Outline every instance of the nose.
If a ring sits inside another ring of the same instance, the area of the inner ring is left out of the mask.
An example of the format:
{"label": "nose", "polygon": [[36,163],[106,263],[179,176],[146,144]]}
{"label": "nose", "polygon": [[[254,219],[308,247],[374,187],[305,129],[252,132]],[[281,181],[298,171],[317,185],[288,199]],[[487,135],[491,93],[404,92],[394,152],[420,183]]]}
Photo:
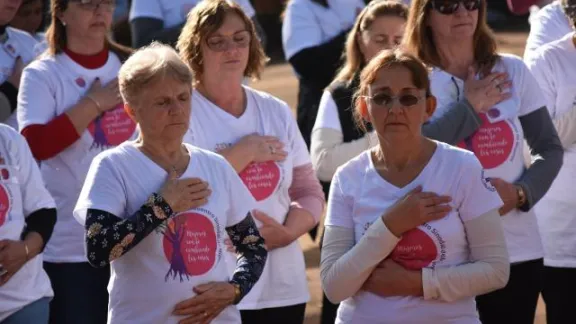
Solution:
{"label": "nose", "polygon": [[465,7],[463,2],[461,1],[460,0],[459,5],[454,15],[464,15],[468,14],[468,10]]}

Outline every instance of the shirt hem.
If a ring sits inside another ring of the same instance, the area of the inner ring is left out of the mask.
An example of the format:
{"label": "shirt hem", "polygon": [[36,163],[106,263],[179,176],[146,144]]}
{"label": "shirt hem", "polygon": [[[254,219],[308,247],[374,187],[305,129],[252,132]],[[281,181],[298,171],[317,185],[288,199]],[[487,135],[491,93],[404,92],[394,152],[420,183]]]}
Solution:
{"label": "shirt hem", "polygon": [[241,303],[236,307],[240,310],[256,310],[268,308],[273,308],[290,306],[307,303],[310,299],[309,294],[305,297],[294,298],[290,299],[278,300],[263,302],[250,303],[244,304]]}
{"label": "shirt hem", "polygon": [[541,253],[537,253],[528,255],[516,256],[512,256],[512,254],[510,254],[510,263],[512,264],[522,262],[535,260],[542,259],[544,256],[543,252]]}
{"label": "shirt hem", "polygon": [[547,258],[544,258],[544,265],[548,267],[563,268],[576,268],[576,260],[569,260],[571,261],[565,260],[559,260]]}

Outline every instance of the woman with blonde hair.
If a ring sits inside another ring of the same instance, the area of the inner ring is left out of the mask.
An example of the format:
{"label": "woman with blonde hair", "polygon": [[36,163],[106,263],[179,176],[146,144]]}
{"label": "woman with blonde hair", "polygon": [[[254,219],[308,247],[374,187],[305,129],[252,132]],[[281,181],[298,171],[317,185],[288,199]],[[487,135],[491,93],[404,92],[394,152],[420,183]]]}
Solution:
{"label": "woman with blonde hair", "polygon": [[[193,117],[190,122],[190,131],[185,142],[222,154],[234,168],[257,201],[253,215],[265,240],[268,253],[268,259],[260,280],[238,306],[244,323],[280,323],[295,324],[303,322],[305,309],[309,296],[304,259],[298,238],[317,224],[325,204],[320,184],[315,175],[305,143],[287,104],[270,95],[242,85],[243,77],[258,77],[263,69],[266,58],[251,21],[238,5],[224,0],[210,0],[199,3],[191,12],[179,40],[177,47],[184,60],[192,69],[196,78],[192,97]],[[236,257],[235,253],[227,253],[230,264],[235,264]]]}
{"label": "woman with blonde hair", "polygon": [[[499,194],[504,204],[500,210],[511,264],[510,282],[502,289],[476,298],[482,323],[533,323],[538,299],[541,289],[543,269],[543,249],[533,207],[548,190],[562,166],[563,149],[549,114],[539,85],[521,59],[512,55],[498,53],[495,38],[486,22],[486,0],[447,1],[435,0],[413,0],[403,46],[423,61],[431,70],[430,78],[432,94],[437,98],[438,108],[431,119],[431,124],[452,112],[455,102],[469,102],[468,114],[473,116],[474,124],[463,124],[462,120],[454,119],[444,127],[445,138],[451,138],[447,143],[459,146],[475,153],[485,170],[486,175]],[[534,158],[527,167],[522,155],[525,138]]]}
{"label": "woman with blonde hair", "polygon": [[[183,143],[183,138],[190,122],[192,73],[173,49],[166,45],[153,44],[138,51],[126,61],[119,73],[119,86],[128,112],[140,127],[138,140],[127,142],[95,157],[75,209],[75,216],[86,229],[86,249],[89,262],[96,267],[111,266],[110,301],[108,323],[193,323],[236,324],[240,322],[240,314],[234,306],[250,291],[262,273],[267,254],[263,241],[250,214],[255,202],[232,167],[221,156]],[[224,235],[229,235],[238,252],[233,274],[229,274],[223,254],[225,250]],[[207,201],[208,182],[214,192]]]}
{"label": "woman with blonde hair", "polygon": [[355,108],[357,119],[361,125],[370,122],[378,135],[376,146],[363,152],[337,170],[332,182],[326,219],[326,228],[321,259],[321,275],[323,288],[329,299],[340,304],[336,324],[416,324],[441,323],[480,324],[473,296],[503,287],[508,279],[509,266],[504,238],[498,212],[503,203],[494,189],[484,177],[482,168],[477,158],[471,153],[444,143],[428,139],[422,133],[422,124],[434,114],[436,99],[431,95],[427,69],[418,59],[399,50],[382,52],[370,61],[362,73]]}

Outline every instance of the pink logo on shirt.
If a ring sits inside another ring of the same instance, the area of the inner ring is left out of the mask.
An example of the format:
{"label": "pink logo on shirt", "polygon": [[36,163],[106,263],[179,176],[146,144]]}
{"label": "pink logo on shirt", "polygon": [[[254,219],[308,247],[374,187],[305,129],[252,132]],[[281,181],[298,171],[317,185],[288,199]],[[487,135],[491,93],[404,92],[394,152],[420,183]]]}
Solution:
{"label": "pink logo on shirt", "polygon": [[92,148],[104,149],[103,148],[116,146],[131,138],[136,128],[136,124],[125,111],[123,104],[119,104],[113,109],[105,112],[94,120],[89,126],[88,129],[94,139],[94,141],[91,147]]}
{"label": "pink logo on shirt", "polygon": [[280,169],[277,163],[273,161],[266,162],[254,162],[248,165],[239,175],[242,180],[257,201],[261,201],[266,199],[272,195],[276,189],[280,181]]}
{"label": "pink logo on shirt", "polygon": [[418,227],[403,234],[402,238],[398,243],[391,254],[391,259],[405,268],[412,270],[419,270],[429,266],[438,256],[438,251],[436,245],[430,236],[420,229]]}
{"label": "pink logo on shirt", "polygon": [[503,164],[510,156],[514,147],[515,137],[509,122],[505,120],[494,123],[489,122],[485,114],[480,115],[483,122],[479,129],[470,137],[461,142],[458,146],[473,152],[479,160],[484,168],[489,169],[495,168]]}
{"label": "pink logo on shirt", "polygon": [[82,77],[78,77],[75,81],[75,82],[78,86],[83,88],[84,87],[86,86],[86,82]]}
{"label": "pink logo on shirt", "polygon": [[0,184],[0,226],[2,226],[6,221],[6,219],[11,207],[11,202],[10,197],[4,185]]}
{"label": "pink logo on shirt", "polygon": [[184,278],[189,279],[190,276],[198,276],[206,273],[211,270],[216,261],[217,245],[217,237],[212,221],[204,215],[192,212],[186,212],[178,215],[168,221],[164,231],[163,244],[164,254],[171,265],[165,277],[166,282],[170,278],[173,280],[179,279],[181,283]]}

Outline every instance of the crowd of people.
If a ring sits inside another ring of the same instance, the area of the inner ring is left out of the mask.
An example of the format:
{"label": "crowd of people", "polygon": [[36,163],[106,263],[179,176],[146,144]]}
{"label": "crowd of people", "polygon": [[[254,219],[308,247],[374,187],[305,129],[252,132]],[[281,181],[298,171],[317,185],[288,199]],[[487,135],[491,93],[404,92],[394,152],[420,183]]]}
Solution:
{"label": "crowd of people", "polygon": [[[260,78],[267,62],[265,33],[249,0],[0,0],[0,324],[99,324],[140,323],[303,324],[309,295],[304,256],[297,239],[308,233],[314,240],[319,233],[321,282],[324,293],[321,324],[359,324],[533,324],[539,296],[545,300],[547,324],[572,323],[571,296],[576,287],[576,204],[571,191],[576,164],[576,0],[508,2],[511,7],[526,12],[527,4],[543,6],[531,16],[531,29],[523,58],[498,51],[496,39],[488,24],[487,0],[288,0],[283,14],[282,39],[285,55],[299,81],[296,119],[287,103],[248,84]],[[114,21],[128,16],[133,44],[119,44],[112,36]]]}

